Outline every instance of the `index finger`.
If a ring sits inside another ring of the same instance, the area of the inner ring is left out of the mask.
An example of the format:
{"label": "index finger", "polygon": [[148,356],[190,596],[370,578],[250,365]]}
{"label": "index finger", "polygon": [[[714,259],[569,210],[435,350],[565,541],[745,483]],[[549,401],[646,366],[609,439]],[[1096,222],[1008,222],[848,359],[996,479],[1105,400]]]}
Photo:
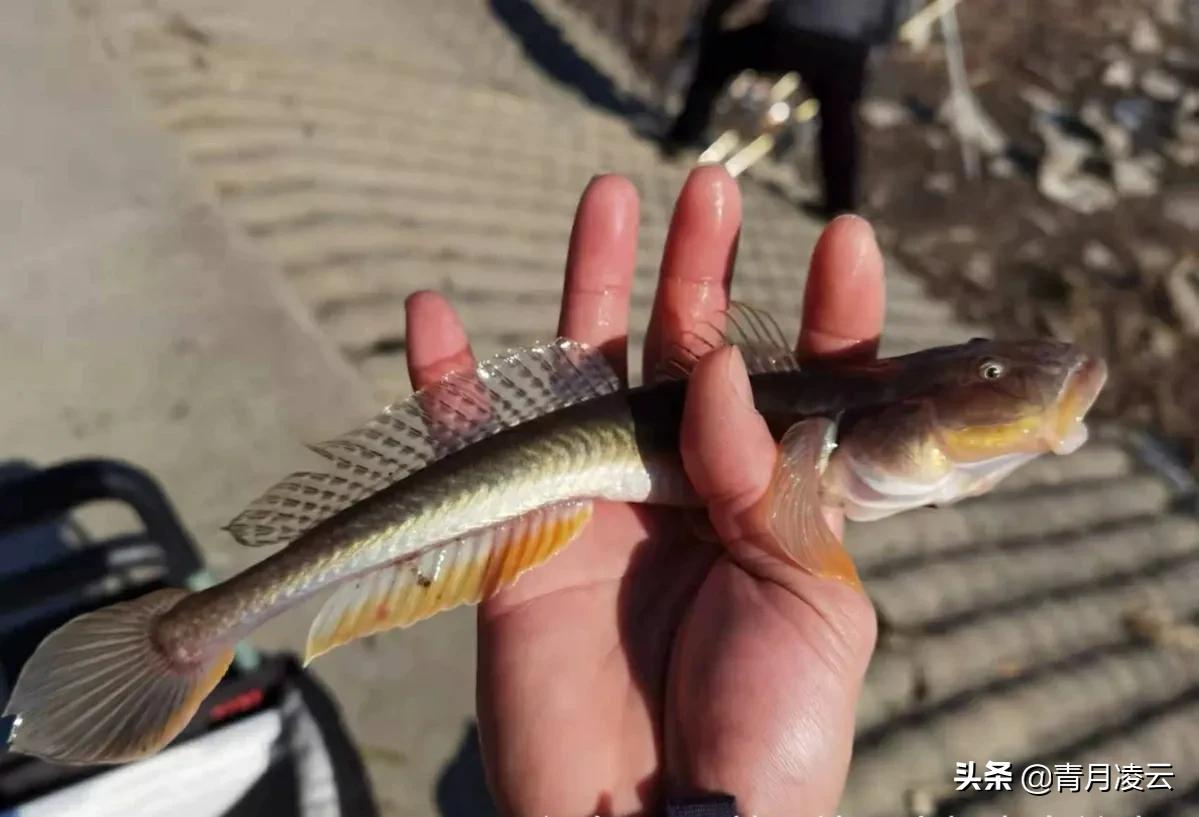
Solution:
{"label": "index finger", "polygon": [[[451,439],[486,419],[490,409],[485,389],[473,374],[476,362],[465,331],[455,310],[439,293],[421,290],[406,299],[406,355],[410,379],[414,389],[418,391],[431,434],[442,439]],[[434,388],[447,376],[452,374],[469,375],[457,382],[455,391]]]}
{"label": "index finger", "polygon": [[885,309],[884,269],[882,256],[872,229],[867,221],[857,216],[847,215],[833,220],[822,233],[814,249],[805,291],[802,325],[797,349],[800,359],[825,358],[852,359],[871,358],[875,356],[883,326]]}

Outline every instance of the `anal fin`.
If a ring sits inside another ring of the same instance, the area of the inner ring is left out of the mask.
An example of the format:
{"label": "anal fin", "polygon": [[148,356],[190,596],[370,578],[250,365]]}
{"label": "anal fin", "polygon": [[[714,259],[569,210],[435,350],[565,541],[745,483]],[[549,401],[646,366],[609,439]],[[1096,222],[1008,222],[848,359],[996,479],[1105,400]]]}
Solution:
{"label": "anal fin", "polygon": [[476,603],[515,581],[524,571],[546,561],[577,537],[592,516],[593,506],[591,501],[574,501],[548,506],[466,536],[433,546],[414,557],[386,565],[338,588],[327,600],[310,628],[305,663],[336,647],[365,636],[411,624],[457,606]]}

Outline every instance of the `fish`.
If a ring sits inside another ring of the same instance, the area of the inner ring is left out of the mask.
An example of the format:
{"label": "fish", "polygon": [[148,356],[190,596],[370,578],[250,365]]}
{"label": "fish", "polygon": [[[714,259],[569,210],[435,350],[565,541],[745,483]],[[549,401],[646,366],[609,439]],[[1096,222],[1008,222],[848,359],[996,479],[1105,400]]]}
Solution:
{"label": "fish", "polygon": [[725,328],[694,332],[648,385],[627,389],[599,351],[563,338],[505,353],[415,393],[355,429],[314,448],[330,466],[288,476],[248,506],[227,528],[245,546],[285,545],[243,572],[198,593],[169,588],[82,615],[46,637],[22,669],[4,714],[17,716],[8,741],[13,751],[67,764],[120,763],[157,753],[181,731],[228,669],[236,643],[268,619],[323,591],[332,591],[309,629],[306,662],[353,639],[418,622],[440,611],[486,598],[562,550],[588,526],[596,502],[605,500],[699,509],[701,505],[682,468],[679,437],[688,374],[703,353],[736,344],[745,359],[755,402],[780,447],[762,514],[789,560],[813,574],[856,585],[858,575],[821,509],[841,508],[850,520],[871,521],[925,505],[943,505],[984,492],[1024,463],[1044,453],[1068,454],[1087,440],[1085,417],[1107,379],[1105,362],[1066,343],[1053,340],[980,340],[867,362],[798,362],[775,321],[765,312],[735,303],[725,316]]}

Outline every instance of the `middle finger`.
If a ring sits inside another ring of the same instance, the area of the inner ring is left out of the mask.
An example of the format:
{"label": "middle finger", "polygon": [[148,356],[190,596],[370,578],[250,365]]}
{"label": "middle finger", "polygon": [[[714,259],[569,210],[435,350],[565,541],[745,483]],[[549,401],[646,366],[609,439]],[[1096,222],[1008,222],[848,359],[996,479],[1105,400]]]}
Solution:
{"label": "middle finger", "polygon": [[686,345],[687,334],[709,323],[721,328],[729,300],[729,291],[741,221],[741,199],[737,184],[724,168],[718,165],[700,166],[691,172],[678,197],[666,241],[658,286],[645,344],[644,372],[646,381],[652,379],[655,370],[676,344]]}

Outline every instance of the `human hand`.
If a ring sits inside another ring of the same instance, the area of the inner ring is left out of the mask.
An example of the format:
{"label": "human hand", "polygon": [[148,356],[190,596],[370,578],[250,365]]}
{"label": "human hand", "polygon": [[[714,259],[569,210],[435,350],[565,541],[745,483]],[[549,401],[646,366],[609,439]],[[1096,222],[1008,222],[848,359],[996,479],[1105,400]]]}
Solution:
{"label": "human hand", "polygon": [[[479,606],[478,713],[489,783],[502,813],[514,815],[657,815],[668,798],[713,791],[736,794],[742,814],[833,814],[847,773],[856,701],[875,638],[874,610],[859,589],[803,572],[781,555],[757,510],[773,472],[777,447],[754,408],[744,367],[737,352],[726,348],[703,358],[689,383],[681,444],[688,477],[704,500],[715,537],[697,535],[688,512],[622,503],[598,503],[592,523],[562,554]],[[740,223],[740,197],[736,184],[721,167],[694,170],[677,199],[646,343],[645,372],[650,376],[664,353],[702,323],[723,321]],[[638,203],[632,184],[618,176],[593,179],[580,201],[571,240],[558,334],[600,347],[621,376],[627,371],[628,302],[635,262]],[[801,358],[874,355],[883,315],[882,260],[868,224],[853,217],[835,220],[824,232],[813,254],[798,350]],[[419,389],[449,372],[474,367],[468,340],[452,308],[437,294],[424,292],[408,301],[408,362],[413,385]]]}

